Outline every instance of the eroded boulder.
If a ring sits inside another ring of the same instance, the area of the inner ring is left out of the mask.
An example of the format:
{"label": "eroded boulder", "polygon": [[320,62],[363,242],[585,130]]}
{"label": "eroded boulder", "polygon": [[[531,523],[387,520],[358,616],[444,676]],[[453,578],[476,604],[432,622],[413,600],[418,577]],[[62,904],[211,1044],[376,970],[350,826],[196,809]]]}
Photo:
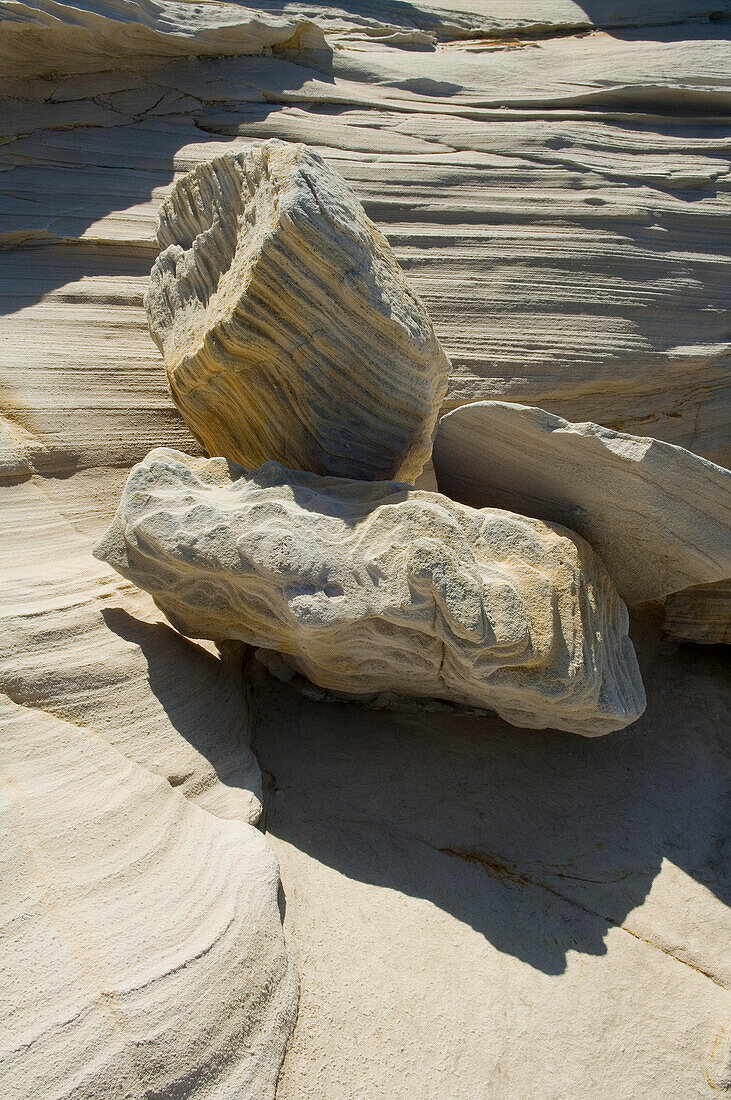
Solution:
{"label": "eroded boulder", "polygon": [[254,468],[269,459],[316,473],[376,480],[391,477],[414,481],[430,454],[432,431],[446,390],[449,363],[435,335],[425,307],[407,283],[384,236],[366,216],[358,199],[340,175],[307,146],[272,140],[238,154],[228,154],[202,164],[180,180],[160,209],[157,238],[162,251],[154,265],[145,301],[151,334],[163,353],[172,396],[190,429],[209,452]]}
{"label": "eroded boulder", "polygon": [[630,604],[662,597],[691,585],[722,580],[731,576],[731,475],[729,471],[682,448],[658,440],[620,433],[593,423],[572,423],[541,409],[497,401],[486,401],[462,406],[440,419],[433,458],[439,490],[473,507],[503,507],[570,527],[587,539],[604,562],[621,597]]}
{"label": "eroded boulder", "polygon": [[443,699],[491,709],[516,726],[554,727],[593,737],[627,725],[641,714],[646,701],[634,651],[627,635],[628,615],[599,559],[582,539],[564,528],[498,510],[473,510],[441,496],[392,482],[368,482],[330,478],[289,470],[272,461],[234,481],[224,459],[196,459],[161,447],[132,469],[113,523],[94,549],[95,555],[149,592],[173,624],[184,634],[216,640],[237,639],[284,654],[290,666],[323,688],[363,697],[382,692]]}

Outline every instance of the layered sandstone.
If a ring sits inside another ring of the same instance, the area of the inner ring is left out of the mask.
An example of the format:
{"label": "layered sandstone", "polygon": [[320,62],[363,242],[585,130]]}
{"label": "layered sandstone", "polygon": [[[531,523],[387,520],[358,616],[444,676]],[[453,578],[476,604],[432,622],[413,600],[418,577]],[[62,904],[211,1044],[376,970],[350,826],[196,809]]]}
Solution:
{"label": "layered sandstone", "polygon": [[385,238],[369,220],[347,183],[312,150],[274,140],[251,150],[205,162],[179,181],[160,209],[156,239],[162,250],[153,268],[145,301],[152,335],[163,352],[172,395],[187,424],[211,455],[222,455],[251,469],[270,459],[317,473],[377,480],[392,477],[414,481],[429,456],[433,427],[446,390],[449,366],[421,301],[408,285]]}
{"label": "layered sandstone", "polygon": [[693,586],[669,596],[665,602],[665,616],[664,631],[678,641],[686,641],[704,644],[731,644],[731,579],[713,584]]}

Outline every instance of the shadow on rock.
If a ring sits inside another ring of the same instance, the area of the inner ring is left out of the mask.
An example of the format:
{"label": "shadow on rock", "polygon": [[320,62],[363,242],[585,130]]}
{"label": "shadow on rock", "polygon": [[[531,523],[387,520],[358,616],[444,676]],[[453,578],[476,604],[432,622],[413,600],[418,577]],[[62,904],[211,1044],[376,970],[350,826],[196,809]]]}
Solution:
{"label": "shadow on rock", "polygon": [[[240,674],[198,645],[184,638],[165,623],[150,623],[137,619],[120,607],[103,608],[101,613],[108,628],[121,638],[139,647],[146,662],[149,687],[177,733],[209,762],[219,780],[229,788],[252,791],[260,798],[259,769],[248,746],[250,715]],[[228,810],[222,805],[221,816],[238,816],[238,804],[233,801]],[[191,777],[170,775],[168,779],[173,786],[182,786]]]}
{"label": "shadow on rock", "polygon": [[[663,861],[669,861],[726,901],[730,900],[722,872],[722,846],[727,819],[728,754],[723,745],[722,653],[682,650],[661,640],[658,609],[646,608],[632,631],[648,693],[648,713],[634,726],[596,741],[554,731],[520,731],[495,718],[452,713],[374,711],[355,704],[320,704],[303,698],[293,687],[269,682],[263,687],[254,745],[260,764],[275,776],[267,813],[268,832],[350,878],[426,899],[483,934],[496,947],[551,975],[564,972],[568,950],[603,955],[605,934],[644,901]],[[690,920],[680,900],[676,923]]]}

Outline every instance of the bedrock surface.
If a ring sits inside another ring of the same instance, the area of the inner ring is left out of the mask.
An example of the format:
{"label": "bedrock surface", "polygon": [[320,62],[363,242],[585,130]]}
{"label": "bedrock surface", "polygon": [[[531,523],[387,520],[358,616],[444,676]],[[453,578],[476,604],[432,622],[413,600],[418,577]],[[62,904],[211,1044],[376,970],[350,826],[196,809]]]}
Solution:
{"label": "bedrock surface", "polygon": [[[7,80],[0,118],[0,209],[4,247],[0,285],[6,346],[2,363],[2,409],[52,453],[43,471],[131,464],[160,442],[189,450],[189,437],[172,407],[157,351],[146,329],[142,300],[156,252],[155,229],[159,208],[177,178],[201,162],[273,137],[309,143],[345,178],[388,240],[398,261],[427,307],[452,366],[446,406],[494,397],[539,406],[565,417],[674,442],[729,467],[728,429],[729,144],[725,117],[730,96],[727,29],[723,23],[692,23],[530,39],[454,40],[415,50],[357,30],[360,16],[351,15],[350,31],[329,34],[326,54],[299,51],[266,57],[150,60],[81,77],[64,74],[61,50],[52,76]],[[696,3],[653,4],[653,19],[688,19],[702,12]],[[607,5],[570,6],[587,26],[608,16]],[[401,18],[420,24],[432,10],[397,6]],[[611,10],[630,23],[644,18],[624,2]],[[562,14],[553,3],[544,4],[546,24]]]}
{"label": "bedrock surface", "polygon": [[[661,616],[644,612],[631,626],[650,705],[634,726],[599,740],[516,729],[491,716],[373,711],[342,703],[323,708],[273,680],[245,696],[210,646],[181,638],[147,597],[90,556],[93,541],[108,527],[129,469],[156,445],[191,451],[196,444],[172,403],[143,309],[160,206],[177,179],[201,162],[273,137],[309,143],[350,183],[425,304],[452,365],[446,407],[495,396],[678,444],[728,467],[729,47],[723,0],[505,3],[368,0],[342,7],[262,3],[266,21],[237,5],[5,4],[0,11],[0,53],[5,64],[0,119],[1,340],[2,466],[0,560],[9,595],[2,607],[3,690],[24,703],[24,748],[47,744],[47,711],[107,744],[214,816],[255,821],[262,797],[284,882],[288,949],[302,975],[299,1015],[278,1086],[278,1100],[528,1095],[539,1100],[717,1099],[729,1052],[728,727],[728,670],[717,649],[661,641]],[[198,1044],[203,1044],[220,970],[209,952],[197,967]],[[159,1022],[190,1021],[185,968]],[[223,1100],[227,1093],[190,1062],[185,1094]],[[171,897],[180,865],[159,858],[157,896]],[[53,1001],[53,973],[37,974],[36,1006]],[[252,726],[265,775],[264,795],[247,742]],[[326,49],[303,27],[312,18],[325,30]],[[87,775],[74,800],[80,817],[90,795]],[[189,867],[198,850],[186,840],[180,848]],[[40,1081],[37,1100],[58,1100]],[[225,849],[226,831],[204,833]]]}
{"label": "bedrock surface", "polygon": [[277,907],[278,866],[263,836],[248,823],[221,819],[193,805],[185,796],[84,728],[16,704],[3,696],[0,707],[3,729],[0,828],[3,840],[3,916],[0,944],[2,964],[0,1071],[7,1100],[73,1095],[100,1098],[198,1095],[202,1082],[211,1084],[218,1094],[273,1097],[277,1073],[296,1014],[297,975],[286,953]]}
{"label": "bedrock surface", "polygon": [[579,1097],[713,1100],[728,1054],[731,967],[725,847],[729,771],[724,715],[729,703],[726,666],[718,651],[660,641],[661,612],[648,605],[634,617],[632,632],[648,694],[648,709],[635,726],[594,741],[548,731],[517,732],[494,716],[378,713],[343,703],[317,704],[285,684],[263,683],[254,747],[263,768],[273,776],[266,828],[281,865],[286,904],[285,931],[296,949],[302,984],[299,1016],[279,1087],[280,1100],[323,1095],[375,1097],[533,1095],[543,1100],[560,1100],[574,1090]]}

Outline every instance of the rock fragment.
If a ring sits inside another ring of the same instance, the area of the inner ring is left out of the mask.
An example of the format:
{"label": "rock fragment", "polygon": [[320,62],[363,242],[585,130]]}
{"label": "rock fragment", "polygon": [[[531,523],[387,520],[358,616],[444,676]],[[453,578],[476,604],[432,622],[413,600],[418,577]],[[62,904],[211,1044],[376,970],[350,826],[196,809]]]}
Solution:
{"label": "rock fragment", "polygon": [[485,401],[462,406],[440,419],[433,458],[439,490],[474,507],[504,507],[542,519],[559,522],[583,535],[603,560],[621,597],[629,604],[662,597],[691,585],[722,580],[731,576],[731,472],[680,447],[657,440],[620,433],[593,423],[572,423],[538,408],[496,401]]}
{"label": "rock fragment", "polygon": [[413,482],[429,456],[433,429],[446,389],[449,366],[422,302],[409,287],[385,238],[366,216],[356,196],[342,178],[307,146],[274,141],[201,164],[179,181],[160,209],[157,238],[162,251],[155,264],[145,301],[151,334],[163,353],[172,396],[191,430],[211,455],[221,455],[251,470],[270,458],[315,473],[375,480],[393,477]]}
{"label": "rock fragment", "polygon": [[332,478],[288,470],[273,461],[233,482],[224,459],[200,460],[160,447],[132,470],[113,523],[94,549],[96,555],[150,593],[175,627],[188,636],[239,640],[284,654],[293,668],[321,687],[362,697],[382,692],[444,699],[492,709],[516,726],[559,728],[593,737],[626,726],[642,713],[645,697],[634,651],[627,635],[628,615],[601,563],[583,540],[565,528],[497,510],[472,510],[438,495],[391,482],[374,483]]}

